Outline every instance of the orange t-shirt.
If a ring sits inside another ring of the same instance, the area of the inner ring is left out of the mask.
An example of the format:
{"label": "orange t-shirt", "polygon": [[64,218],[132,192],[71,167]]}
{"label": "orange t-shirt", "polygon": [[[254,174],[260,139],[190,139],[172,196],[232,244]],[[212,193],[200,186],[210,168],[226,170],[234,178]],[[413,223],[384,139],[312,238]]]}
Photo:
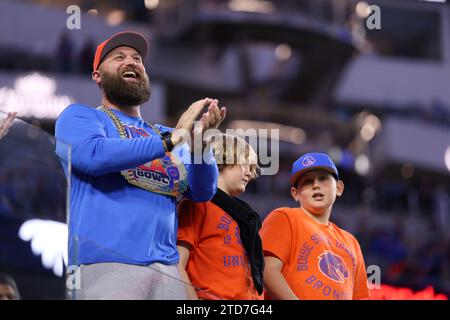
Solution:
{"label": "orange t-shirt", "polygon": [[178,242],[184,242],[190,245],[190,254],[186,270],[192,285],[196,287],[199,298],[204,299],[258,300],[263,299],[263,295],[259,295],[254,287],[250,268],[245,250],[241,244],[238,224],[224,211],[212,202],[195,203],[189,200],[182,200],[179,209],[179,219]]}
{"label": "orange t-shirt", "polygon": [[282,273],[290,287],[299,299],[323,300],[366,299],[369,295],[365,265],[361,250],[358,241],[349,233],[339,228],[331,222],[327,225],[321,224],[303,212],[302,208],[280,208],[271,212],[264,221],[260,232],[263,243],[264,255],[273,255],[283,262]]}

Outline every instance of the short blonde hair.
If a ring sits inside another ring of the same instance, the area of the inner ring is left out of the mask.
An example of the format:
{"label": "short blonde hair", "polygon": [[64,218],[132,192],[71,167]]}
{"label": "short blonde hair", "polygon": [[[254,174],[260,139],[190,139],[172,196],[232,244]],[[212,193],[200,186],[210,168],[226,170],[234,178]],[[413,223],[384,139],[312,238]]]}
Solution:
{"label": "short blonde hair", "polygon": [[256,153],[252,146],[239,136],[228,134],[219,134],[213,136],[211,140],[211,146],[220,172],[228,166],[243,165],[250,165],[251,179],[255,179],[259,176],[260,170],[258,163],[258,158]]}

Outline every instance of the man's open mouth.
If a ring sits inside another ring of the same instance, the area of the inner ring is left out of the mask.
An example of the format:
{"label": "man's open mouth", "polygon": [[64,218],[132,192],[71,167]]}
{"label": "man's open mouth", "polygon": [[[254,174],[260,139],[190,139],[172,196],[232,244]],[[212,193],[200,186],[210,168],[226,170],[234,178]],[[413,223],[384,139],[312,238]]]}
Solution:
{"label": "man's open mouth", "polygon": [[130,79],[137,79],[139,78],[139,74],[133,71],[129,70],[122,72],[122,77]]}

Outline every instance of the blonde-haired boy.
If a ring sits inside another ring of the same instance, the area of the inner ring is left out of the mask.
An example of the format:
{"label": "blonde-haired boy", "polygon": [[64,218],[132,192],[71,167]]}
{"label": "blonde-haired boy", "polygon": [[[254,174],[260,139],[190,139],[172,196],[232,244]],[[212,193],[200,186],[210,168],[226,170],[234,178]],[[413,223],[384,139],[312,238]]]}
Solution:
{"label": "blonde-haired boy", "polygon": [[258,233],[261,226],[261,221],[259,216],[247,203],[235,197],[245,191],[247,183],[258,176],[257,156],[252,147],[241,138],[227,134],[221,134],[214,137],[211,144],[219,169],[218,190],[211,201],[201,203],[185,200],[180,203],[179,212],[178,247],[180,258],[180,271],[185,280],[193,285],[188,287],[188,296],[192,299],[230,299],[234,300],[243,299],[247,300],[262,299],[264,261],[261,240]]}

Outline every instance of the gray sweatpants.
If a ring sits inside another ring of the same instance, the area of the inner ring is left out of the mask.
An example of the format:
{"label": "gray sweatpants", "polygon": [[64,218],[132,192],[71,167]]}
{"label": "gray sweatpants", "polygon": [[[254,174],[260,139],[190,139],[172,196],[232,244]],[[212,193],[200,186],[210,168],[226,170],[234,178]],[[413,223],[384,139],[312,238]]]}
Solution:
{"label": "gray sweatpants", "polygon": [[71,299],[92,300],[101,300],[105,299],[112,300],[180,300],[187,299],[186,286],[181,280],[177,265],[166,265],[159,263],[154,263],[148,266],[143,266],[115,263],[97,263],[99,264],[83,265],[80,266],[80,288],[69,292]]}

